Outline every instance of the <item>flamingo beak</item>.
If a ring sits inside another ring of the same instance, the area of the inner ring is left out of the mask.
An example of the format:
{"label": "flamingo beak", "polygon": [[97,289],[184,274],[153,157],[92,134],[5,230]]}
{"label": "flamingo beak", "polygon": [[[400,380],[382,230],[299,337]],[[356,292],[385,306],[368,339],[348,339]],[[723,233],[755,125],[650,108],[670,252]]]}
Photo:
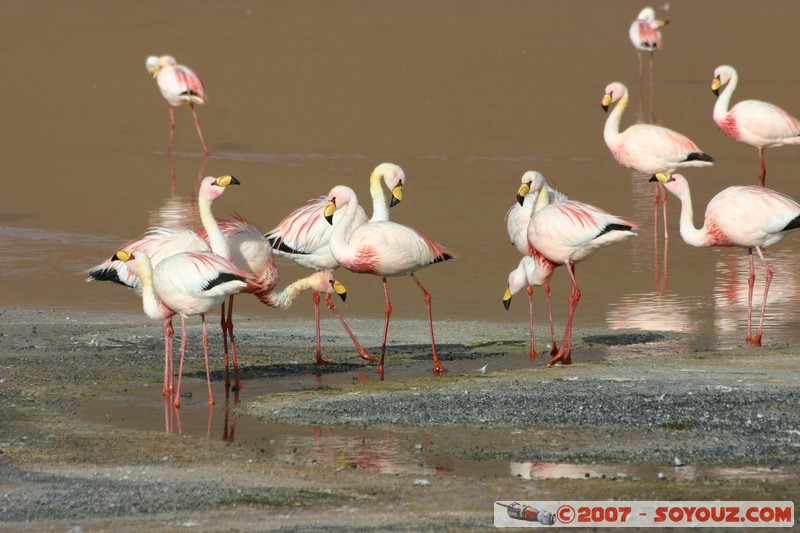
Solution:
{"label": "flamingo beak", "polygon": [[330,280],[334,292],[341,297],[342,301],[346,301],[346,289],[344,285],[338,281],[334,280]]}
{"label": "flamingo beak", "polygon": [[403,197],[403,187],[402,183],[392,189],[391,194],[392,192],[392,197],[390,203],[390,207],[393,207],[402,201]]}
{"label": "flamingo beak", "polygon": [[713,93],[717,96],[719,96],[719,92],[721,85],[721,83],[719,77],[715,77],[715,78],[712,82],[711,89]]}
{"label": "flamingo beak", "polygon": [[656,23],[657,27],[660,28],[661,28],[669,24],[671,22],[668,20],[657,20]]}
{"label": "flamingo beak", "polygon": [[333,216],[336,210],[335,198],[334,200],[329,200],[324,209],[324,217],[329,224],[333,225]]}
{"label": "flamingo beak", "polygon": [[240,185],[240,181],[234,177],[229,175],[224,176],[216,178],[216,184],[222,187],[226,187],[230,185]]}
{"label": "flamingo beak", "polygon": [[672,180],[671,174],[664,172],[660,172],[652,176],[649,180],[649,182],[656,182],[667,183]]}
{"label": "flamingo beak", "polygon": [[133,253],[129,251],[123,250],[119,250],[121,251],[117,251],[111,259],[113,261],[117,261],[117,260],[121,261],[126,262],[133,258]]}
{"label": "flamingo beak", "polygon": [[523,183],[518,190],[516,198],[519,204],[522,205],[524,201],[525,196],[530,193],[530,183]]}
{"label": "flamingo beak", "polygon": [[503,299],[503,304],[506,310],[509,310],[512,297],[512,295],[510,289],[511,288],[507,288],[504,294]]}
{"label": "flamingo beak", "polygon": [[612,96],[609,94],[605,94],[602,100],[601,104],[604,111],[607,112],[612,101]]}

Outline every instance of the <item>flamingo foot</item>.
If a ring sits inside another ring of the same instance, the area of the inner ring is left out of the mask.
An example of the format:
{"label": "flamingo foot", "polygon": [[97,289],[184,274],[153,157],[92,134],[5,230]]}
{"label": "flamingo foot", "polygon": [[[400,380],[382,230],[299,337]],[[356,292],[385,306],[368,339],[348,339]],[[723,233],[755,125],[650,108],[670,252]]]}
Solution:
{"label": "flamingo foot", "polygon": [[531,349],[529,355],[531,362],[534,362],[536,357],[539,355],[534,349]]}
{"label": "flamingo foot", "polygon": [[761,347],[762,345],[761,341],[762,335],[763,334],[758,334],[752,337],[748,338],[747,339],[747,346],[750,347],[752,346],[757,347]]}
{"label": "flamingo foot", "polygon": [[174,408],[179,409],[181,405],[180,402],[181,401],[177,398],[176,398],[173,404]]}
{"label": "flamingo foot", "polygon": [[316,364],[319,365],[333,365],[337,363],[329,361],[322,359],[321,355],[317,355],[316,360]]}
{"label": "flamingo foot", "polygon": [[210,406],[215,404],[215,401],[212,399],[214,398],[209,398],[208,403],[209,407]]}
{"label": "flamingo foot", "polygon": [[557,354],[558,354],[559,350],[556,343],[553,343],[552,350],[551,348],[550,355],[553,356]]}
{"label": "flamingo foot", "polygon": [[437,361],[434,365],[433,369],[433,373],[436,375],[440,375],[444,373],[445,371],[444,367]]}
{"label": "flamingo foot", "polygon": [[565,365],[572,364],[571,359],[571,352],[564,352],[562,349],[551,358],[547,365],[551,366],[559,362]]}
{"label": "flamingo foot", "polygon": [[379,362],[379,359],[368,354],[364,351],[363,350],[359,352],[359,356],[363,359],[370,362]]}

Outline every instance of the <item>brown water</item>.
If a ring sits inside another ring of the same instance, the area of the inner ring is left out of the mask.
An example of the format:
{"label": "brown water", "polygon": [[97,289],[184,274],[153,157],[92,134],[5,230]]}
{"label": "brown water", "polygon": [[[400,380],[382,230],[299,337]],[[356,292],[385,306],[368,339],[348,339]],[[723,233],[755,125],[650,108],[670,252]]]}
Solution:
{"label": "brown water", "polygon": [[[140,307],[133,294],[105,284],[85,284],[81,271],[109,256],[119,246],[179,206],[191,206],[197,174],[233,174],[243,182],[214,205],[218,215],[237,211],[268,230],[294,207],[340,183],[352,185],[365,201],[369,172],[386,159],[404,167],[408,179],[404,203],[391,211],[394,220],[420,229],[455,252],[458,261],[425,269],[418,276],[432,293],[435,319],[527,320],[523,294],[508,313],[500,306],[507,275],[520,259],[506,237],[504,219],[524,170],[539,169],[561,191],[642,224],[641,236],[600,253],[577,268],[583,294],[575,324],[704,333],[724,343],[744,343],[747,257],[737,250],[690,249],[678,238],[678,202],[671,200],[667,279],[659,269],[665,253],[652,237],[652,186],[615,163],[601,138],[605,117],[599,105],[606,84],[617,79],[628,84],[633,99],[622,125],[632,124],[641,101],[636,56],[627,38],[627,28],[642,5],[636,2],[423,1],[317,2],[132,3],[35,1],[5,3],[0,21],[6,51],[0,62],[8,80],[2,85],[4,190],[0,198],[0,278],[2,305],[135,311]],[[737,66],[741,80],[733,100],[760,97],[800,115],[798,62],[787,44],[800,14],[800,4],[794,1],[705,3],[671,0],[664,50],[657,54],[652,113],[656,121],[687,134],[718,161],[714,168],[689,170],[698,216],[714,193],[729,185],[756,183],[756,150],[723,137],[710,119],[714,98],[709,89],[714,68],[723,62]],[[146,55],[171,53],[203,76],[211,102],[198,110],[212,155],[204,162],[188,109],[179,109],[173,165],[167,158],[168,108],[143,66]],[[794,266],[800,242],[796,234],[766,253],[775,273],[769,300],[765,343],[797,340],[799,278]],[[345,316],[381,317],[384,303],[380,279],[341,272],[338,276],[350,289]],[[800,148],[784,147],[767,151],[768,186],[799,198]],[[423,302],[411,279],[390,280],[396,318],[425,318]],[[553,281],[556,321],[565,323],[568,276],[560,270]],[[267,317],[277,314],[241,297],[237,312]],[[300,267],[284,266],[281,278],[287,282],[306,274]],[[288,313],[311,316],[308,297]],[[755,293],[761,295],[761,269]]]}

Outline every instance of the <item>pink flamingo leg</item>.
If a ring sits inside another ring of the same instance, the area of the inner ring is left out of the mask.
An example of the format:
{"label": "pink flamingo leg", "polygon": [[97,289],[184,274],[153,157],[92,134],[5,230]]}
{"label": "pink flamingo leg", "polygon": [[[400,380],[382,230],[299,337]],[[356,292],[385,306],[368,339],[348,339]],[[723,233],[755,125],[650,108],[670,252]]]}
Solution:
{"label": "pink flamingo leg", "polygon": [[572,285],[569,300],[570,305],[569,314],[561,349],[547,364],[553,364],[559,360],[566,364],[571,364],[571,347],[572,327],[574,315],[581,293],[574,274],[575,267],[571,262],[567,262],[566,265],[571,278]]}
{"label": "pink flamingo leg", "polygon": [[350,337],[355,346],[358,351],[361,358],[371,362],[378,362],[378,359],[366,353],[343,318],[338,311],[333,302],[330,294],[327,294],[326,299],[326,304],[329,309],[339,320],[343,327]]}
{"label": "pink flamingo leg", "polygon": [[181,352],[179,366],[177,387],[175,393],[174,408],[180,408],[180,393],[182,373],[186,350],[188,340],[186,334],[185,321],[185,317],[181,316],[181,330],[182,335],[181,340]]}
{"label": "pink flamingo leg", "polygon": [[550,356],[558,354],[558,348],[557,343],[555,338],[555,334],[552,311],[550,295],[550,286],[548,281],[544,286],[544,290],[546,298],[547,305],[549,317],[551,337],[551,347]]}
{"label": "pink flamingo leg", "polygon": [[667,219],[667,212],[668,194],[666,189],[663,183],[658,182],[656,184],[659,188],[661,192],[662,198],[663,216],[664,234],[664,238],[667,239],[669,238],[668,232]]}
{"label": "pink flamingo leg", "polygon": [[176,125],[174,117],[174,109],[171,105],[169,108],[170,114],[170,131],[168,143],[168,154],[171,154],[172,152],[173,141]]}
{"label": "pink flamingo leg", "polygon": [[533,306],[532,293],[533,295],[533,288],[531,285],[527,285],[527,289],[529,308],[529,327],[530,347],[530,351],[529,355],[532,363],[535,360],[537,353],[535,349],[534,338]]}
{"label": "pink flamingo leg", "polygon": [[231,385],[229,373],[229,360],[228,337],[228,332],[226,318],[226,308],[224,300],[221,305],[220,320],[220,324],[222,332],[224,352],[225,380],[225,386],[227,390]]}
{"label": "pink flamingo leg", "polygon": [[765,165],[765,153],[763,147],[758,147],[759,157],[759,182],[760,186],[764,187],[765,185],[766,170]]}
{"label": "pink flamingo leg", "polygon": [[388,289],[387,278],[382,278],[385,295],[386,306],[385,309],[385,321],[383,341],[380,360],[379,363],[378,373],[382,376],[384,371],[384,365],[385,353],[388,331],[389,322],[392,310]]}
{"label": "pink flamingo leg", "polygon": [[205,320],[205,316],[204,312],[201,316],[203,335],[203,345],[207,382],[209,397],[208,404],[213,406],[214,402],[211,388],[210,369],[209,365],[208,346],[208,337],[207,328]]}
{"label": "pink flamingo leg", "polygon": [[192,111],[194,119],[194,123],[203,147],[204,154],[209,156],[210,152],[205,142],[203,134],[200,126],[199,119],[194,104],[190,104]]}
{"label": "pink flamingo leg", "polygon": [[[227,316],[227,327],[229,334],[231,346],[231,351],[234,373],[234,390],[240,390],[242,386],[239,376],[238,367],[238,361],[237,350],[235,345],[234,330],[232,317],[233,309],[234,295],[229,296],[229,302]],[[227,358],[226,360],[226,377],[227,375]],[[226,387],[229,386],[228,380],[226,380]]]}
{"label": "pink flamingo leg", "polygon": [[432,347],[433,361],[434,366],[432,371],[435,373],[440,373],[444,371],[444,367],[442,366],[438,357],[434,336],[434,331],[432,321],[431,298],[429,293],[422,285],[414,274],[412,272],[411,277],[413,278],[417,285],[423,293],[426,303]]}
{"label": "pink flamingo leg", "polygon": [[164,383],[162,393],[164,396],[168,396],[174,393],[173,380],[173,351],[174,329],[172,325],[172,317],[163,320],[163,330],[165,346],[165,366]]}
{"label": "pink flamingo leg", "polygon": [[322,358],[321,349],[320,317],[319,308],[320,299],[318,291],[313,291],[312,295],[314,306],[314,311],[316,330],[316,365],[333,364],[332,362],[327,361]]}
{"label": "pink flamingo leg", "polygon": [[748,346],[750,346],[753,340],[751,333],[752,329],[751,327],[752,317],[752,306],[753,292],[755,279],[754,266],[754,262],[752,254],[752,248],[748,248],[749,264],[748,289],[748,308],[746,341]]}
{"label": "pink flamingo leg", "polygon": [[763,333],[763,324],[765,315],[765,311],[769,288],[773,277],[773,272],[769,266],[762,253],[760,247],[756,247],[756,250],[766,271],[765,286],[761,309],[759,325],[756,336],[752,339],[752,343],[757,346],[761,346],[761,341]]}

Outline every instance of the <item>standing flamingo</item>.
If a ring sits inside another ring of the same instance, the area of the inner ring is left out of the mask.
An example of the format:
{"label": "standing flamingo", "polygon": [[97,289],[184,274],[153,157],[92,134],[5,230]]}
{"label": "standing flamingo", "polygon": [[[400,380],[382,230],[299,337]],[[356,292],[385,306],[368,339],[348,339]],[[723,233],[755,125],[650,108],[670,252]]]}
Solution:
{"label": "standing flamingo", "polygon": [[585,259],[604,247],[634,235],[634,230],[639,228],[634,224],[591,205],[571,200],[554,203],[549,203],[548,186],[544,185],[537,198],[535,209],[528,228],[528,238],[530,245],[549,261],[566,266],[571,278],[570,310],[561,349],[547,364],[552,364],[559,360],[566,364],[571,364],[571,343],[573,318],[581,293],[574,274],[575,264]]}
{"label": "standing flamingo", "polygon": [[[713,110],[713,120],[720,130],[727,136],[735,140],[757,148],[759,157],[759,184],[764,187],[766,174],[764,148],[787,144],[800,145],[800,121],[782,109],[772,104],[756,100],[742,100],[729,110],[731,98],[738,82],[737,72],[732,66],[722,65],[715,69],[711,89],[718,97]],[[725,87],[720,95],[721,86]]]}
{"label": "standing flamingo", "polygon": [[[692,201],[688,182],[681,174],[657,173],[650,180],[664,183],[667,189],[681,201],[680,233],[684,241],[691,246],[702,247],[718,246],[723,247],[737,246],[747,248],[749,257],[747,345],[760,346],[763,332],[763,324],[768,293],[773,273],[760,250],[781,241],[789,230],[800,228],[800,204],[788,196],[761,186],[734,186],[726,188],[711,199],[706,208],[703,226],[699,229],[694,227]],[[757,334],[753,337],[751,323],[753,287],[755,278],[753,252],[754,247],[766,271],[766,279]]]}
{"label": "standing flamingo", "polygon": [[649,73],[650,85],[653,86],[654,62],[654,52],[661,49],[663,44],[660,29],[670,22],[669,21],[659,20],[655,18],[655,11],[650,6],[642,9],[636,19],[631,25],[629,31],[629,35],[631,42],[638,53],[639,65],[639,74],[640,84],[642,84],[643,76],[643,65],[642,56],[644,52],[649,52]]}
{"label": "standing flamingo", "polygon": [[189,105],[192,110],[194,121],[205,155],[210,153],[203,136],[195,106],[205,104],[208,100],[202,80],[193,70],[186,66],[178,64],[175,58],[169,55],[149,56],[146,60],[146,68],[157,82],[160,92],[170,106],[170,131],[168,147],[168,153],[172,151],[172,144],[175,128],[174,107]]}
{"label": "standing flamingo", "polygon": [[[324,220],[323,212],[328,197],[322,196],[310,200],[304,205],[294,210],[282,220],[266,236],[276,254],[285,257],[302,266],[316,270],[333,270],[340,265],[332,255],[329,245],[333,227]],[[370,220],[389,220],[389,210],[383,187],[384,183],[390,191],[392,196],[389,207],[397,205],[402,199],[405,176],[404,171],[397,165],[390,163],[381,163],[370,173],[369,188],[373,203],[373,214]],[[378,360],[366,353],[334,305],[328,293],[325,303],[338,319],[351,338],[361,358],[374,362]],[[322,357],[321,350],[319,312],[319,293],[312,292],[316,329],[316,364],[328,364]],[[359,207],[354,220],[352,228],[367,223],[368,218],[363,209]],[[342,212],[335,216],[334,222],[342,216]]]}
{"label": "standing flamingo", "polygon": [[[451,253],[421,233],[411,228],[389,221],[371,221],[353,228],[359,207],[357,198],[353,190],[345,186],[336,186],[330,191],[324,213],[326,219],[333,227],[330,243],[330,250],[337,262],[346,269],[358,273],[368,273],[382,277],[386,301],[384,334],[378,374],[383,375],[386,344],[389,321],[392,309],[388,290],[387,277],[394,276],[410,275],[422,292],[426,301],[435,373],[441,373],[444,369],[439,360],[435,343],[431,307],[431,296],[418,280],[414,273],[421,268],[454,258]],[[334,215],[337,210],[344,208],[344,215],[334,223]]]}
{"label": "standing flamingo", "polygon": [[[529,326],[531,339],[530,348],[530,356],[533,360],[537,356],[533,340],[533,331],[532,294],[533,286],[543,286],[546,298],[551,332],[551,355],[555,355],[558,349],[555,339],[550,293],[549,279],[551,278],[556,265],[547,260],[537,251],[530,247],[527,236],[527,230],[533,211],[539,191],[546,182],[544,177],[539,171],[526,171],[521,178],[521,184],[517,192],[517,200],[509,210],[506,216],[508,233],[512,243],[522,255],[530,257],[531,261],[521,261],[517,269],[509,275],[509,285],[503,299],[506,310],[510,308],[510,298],[524,286],[527,285],[529,309]],[[550,203],[567,200],[566,195],[548,187]],[[511,275],[515,276],[514,285],[523,279],[529,280],[516,290],[512,290]]]}
{"label": "standing flamingo", "polygon": [[[713,165],[713,158],[700,150],[696,144],[683,135],[665,127],[648,124],[635,124],[620,132],[621,117],[628,104],[628,90],[622,83],[614,82],[606,87],[602,103],[603,108],[606,112],[612,103],[618,102],[607,118],[604,129],[604,139],[613,156],[621,165],[647,175],[652,175],[658,172],[672,172],[679,168],[688,167],[704,167]],[[657,234],[657,214],[659,198],[663,199],[664,236],[668,238],[667,221],[667,196],[661,185],[657,182],[654,196],[655,222],[654,233]]]}

